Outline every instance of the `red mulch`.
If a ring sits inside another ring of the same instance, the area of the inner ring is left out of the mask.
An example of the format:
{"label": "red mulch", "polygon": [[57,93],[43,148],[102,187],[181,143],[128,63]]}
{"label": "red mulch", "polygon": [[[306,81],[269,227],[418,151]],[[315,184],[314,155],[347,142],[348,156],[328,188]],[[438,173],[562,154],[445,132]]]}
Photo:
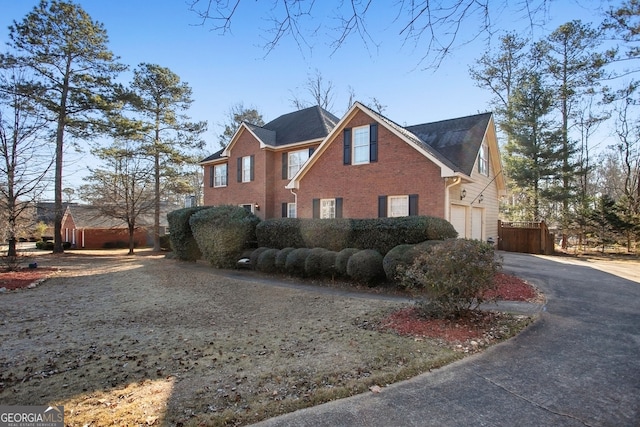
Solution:
{"label": "red mulch", "polygon": [[[505,318],[505,314],[489,312],[474,312],[463,318],[455,319],[438,319],[422,317],[415,307],[408,307],[392,313],[380,323],[379,328],[385,330],[391,330],[401,335],[412,336],[418,339],[423,338],[441,339],[451,343],[455,343],[466,351],[472,351],[476,350],[488,341],[499,338],[499,323]],[[483,298],[513,301],[534,301],[538,299],[539,295],[535,288],[515,276],[499,273],[496,276],[496,289],[486,293]],[[470,347],[468,342],[478,342],[476,348]],[[466,343],[467,347],[463,347],[460,343]]]}
{"label": "red mulch", "polygon": [[40,267],[36,268],[22,268],[15,271],[0,271],[0,288],[5,288],[8,290],[12,290],[26,287],[31,284],[47,278],[58,269],[45,267]]}

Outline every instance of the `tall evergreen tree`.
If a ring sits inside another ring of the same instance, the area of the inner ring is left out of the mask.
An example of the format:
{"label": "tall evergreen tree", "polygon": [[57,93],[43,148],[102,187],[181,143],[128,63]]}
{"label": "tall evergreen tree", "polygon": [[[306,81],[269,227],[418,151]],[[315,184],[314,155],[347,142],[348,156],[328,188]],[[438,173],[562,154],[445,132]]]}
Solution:
{"label": "tall evergreen tree", "polygon": [[604,76],[604,67],[611,58],[610,53],[600,52],[601,33],[584,24],[577,19],[560,26],[544,40],[538,43],[537,49],[542,53],[549,79],[557,94],[557,107],[561,114],[562,162],[561,170],[562,192],[559,196],[562,206],[561,223],[563,231],[562,236],[562,247],[567,248],[567,234],[571,219],[570,207],[575,200],[576,170],[574,155],[576,143],[570,137],[569,130],[576,121],[576,109],[585,92],[593,90]]}
{"label": "tall evergreen tree", "polygon": [[542,219],[542,202],[553,199],[554,185],[560,158],[560,140],[557,125],[549,118],[553,107],[553,90],[543,87],[540,74],[534,73],[525,73],[513,90],[505,116],[503,128],[508,135],[508,142],[505,146],[505,166],[508,175],[518,189],[526,195],[526,202],[522,208],[524,212],[523,219],[534,221]]}
{"label": "tall evergreen tree", "polygon": [[191,89],[186,82],[181,82],[180,77],[167,68],[152,64],[142,63],[134,71],[134,77],[131,86],[133,108],[150,130],[143,140],[143,149],[153,160],[155,205],[154,210],[154,251],[160,251],[160,212],[162,192],[161,181],[173,172],[173,167],[189,160],[189,150],[203,147],[204,143],[199,136],[207,129],[207,122],[192,122],[188,116],[182,112],[187,111],[193,102]]}
{"label": "tall evergreen tree", "polygon": [[71,2],[52,0],[43,0],[20,22],[14,22],[9,28],[9,45],[11,53],[0,56],[0,64],[4,66],[16,64],[32,71],[35,80],[29,85],[38,89],[28,91],[39,96],[33,99],[47,110],[47,118],[55,127],[55,167],[54,190],[55,205],[54,228],[54,253],[63,252],[61,229],[63,212],[62,197],[63,157],[66,133],[76,137],[88,138],[99,132],[99,123],[95,114],[109,108],[112,88],[112,78],[125,69],[107,47],[108,39],[106,31],[101,23],[95,21],[78,5]]}

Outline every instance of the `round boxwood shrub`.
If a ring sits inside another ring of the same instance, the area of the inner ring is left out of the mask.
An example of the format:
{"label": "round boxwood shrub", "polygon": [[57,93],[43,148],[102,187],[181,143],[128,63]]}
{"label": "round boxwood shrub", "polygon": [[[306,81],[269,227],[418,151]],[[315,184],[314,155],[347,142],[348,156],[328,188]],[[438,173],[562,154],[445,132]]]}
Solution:
{"label": "round boxwood shrub", "polygon": [[335,264],[338,252],[326,250],[328,251],[322,253],[321,258],[321,275],[324,277],[329,277],[333,278],[336,275]]}
{"label": "round boxwood shrub", "polygon": [[273,273],[277,271],[276,265],[275,263],[277,254],[279,253],[279,250],[274,248],[270,248],[261,252],[257,260],[254,268],[259,271],[265,273]]}
{"label": "round boxwood shrub", "polygon": [[306,256],[305,265],[305,275],[309,277],[318,276],[322,276],[322,257],[324,253],[329,252],[326,248],[314,248],[309,251],[307,258]]}
{"label": "round boxwood shrub", "polygon": [[385,278],[384,270],[382,265],[383,257],[378,251],[371,249],[367,249],[354,253],[349,259],[347,265],[347,275],[358,282],[366,283],[370,285],[374,285]]}
{"label": "round boxwood shrub", "polygon": [[387,280],[402,283],[402,274],[408,267],[412,265],[415,259],[421,254],[430,252],[435,245],[442,243],[442,240],[429,240],[414,245],[412,244],[405,244],[396,246],[385,255],[383,261],[383,267]]}
{"label": "round boxwood shrub", "polygon": [[270,248],[264,247],[259,247],[252,251],[250,257],[249,257],[252,269],[257,269],[256,267],[257,265],[259,256],[265,251],[269,249]]}
{"label": "round boxwood shrub", "polygon": [[295,248],[291,247],[287,247],[280,250],[279,251],[276,257],[275,264],[276,269],[281,272],[285,272],[285,266],[287,257]]}
{"label": "round boxwood shrub", "polygon": [[296,248],[288,254],[286,259],[285,266],[285,272],[291,275],[304,277],[305,273],[305,267],[306,259],[311,250],[308,248]]}
{"label": "round boxwood shrub", "polygon": [[335,270],[338,275],[346,277],[347,275],[347,266],[349,258],[354,254],[360,251],[360,249],[354,248],[345,248],[338,252],[335,261]]}

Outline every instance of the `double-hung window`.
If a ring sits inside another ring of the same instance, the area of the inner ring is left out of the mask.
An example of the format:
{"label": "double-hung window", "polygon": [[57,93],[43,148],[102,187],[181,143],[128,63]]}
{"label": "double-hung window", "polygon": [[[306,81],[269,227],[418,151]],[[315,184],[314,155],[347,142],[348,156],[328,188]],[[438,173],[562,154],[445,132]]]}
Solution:
{"label": "double-hung window", "polygon": [[369,163],[370,159],[370,126],[364,126],[353,128],[353,164],[364,164]]}
{"label": "double-hung window", "polygon": [[387,206],[388,210],[387,215],[389,217],[403,217],[409,215],[409,198],[407,194],[402,196],[389,196]]}
{"label": "double-hung window", "polygon": [[321,199],[320,204],[320,218],[327,219],[336,218],[335,199]]}
{"label": "double-hung window", "polygon": [[214,180],[213,185],[215,187],[222,187],[227,186],[227,163],[219,165],[215,165],[213,169]]}
{"label": "double-hung window", "polygon": [[293,178],[296,173],[300,170],[303,165],[309,158],[309,149],[302,149],[304,150],[293,151],[288,153],[287,172],[287,178],[289,179]]}
{"label": "double-hung window", "polygon": [[251,160],[250,156],[246,156],[242,158],[242,182],[250,182],[251,180]]}
{"label": "double-hung window", "polygon": [[486,144],[482,144],[479,151],[478,160],[478,172],[483,175],[487,176],[489,175],[488,152],[488,148]]}

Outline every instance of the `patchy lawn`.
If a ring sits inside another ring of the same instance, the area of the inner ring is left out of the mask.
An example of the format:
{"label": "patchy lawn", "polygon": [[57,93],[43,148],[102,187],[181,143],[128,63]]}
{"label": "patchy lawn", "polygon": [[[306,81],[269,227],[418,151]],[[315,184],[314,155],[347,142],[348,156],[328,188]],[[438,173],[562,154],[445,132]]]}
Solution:
{"label": "patchy lawn", "polygon": [[[155,255],[126,257],[122,251],[96,257],[87,251],[55,256],[40,256],[35,270],[50,277],[34,289],[18,289],[0,294],[0,402],[7,405],[65,405],[65,424],[72,426],[113,424],[124,425],[243,425],[280,414],[380,387],[444,365],[514,335],[533,319],[495,314],[474,319],[470,324],[459,322],[432,325],[431,332],[423,329],[429,322],[411,315],[411,306],[401,299],[346,296],[325,287],[316,291],[258,281],[256,275],[219,274],[201,263],[183,263]],[[508,276],[502,279],[501,296],[521,281]],[[521,297],[528,285],[516,292]],[[9,280],[2,272],[0,280]]]}

